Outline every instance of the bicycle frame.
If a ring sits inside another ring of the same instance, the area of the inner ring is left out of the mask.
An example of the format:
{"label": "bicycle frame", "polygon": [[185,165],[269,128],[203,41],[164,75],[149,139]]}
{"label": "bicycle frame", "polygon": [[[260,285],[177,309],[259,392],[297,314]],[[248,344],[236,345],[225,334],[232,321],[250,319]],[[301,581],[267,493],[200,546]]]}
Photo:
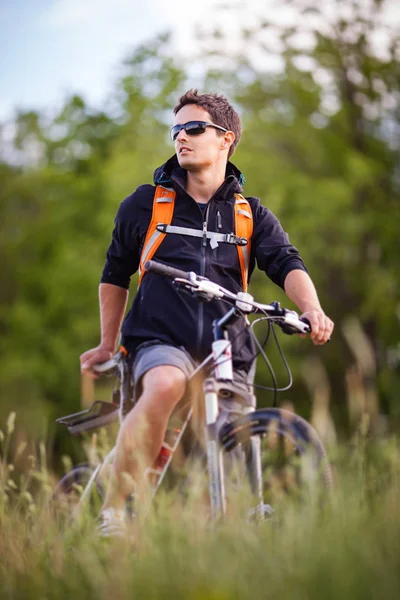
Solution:
{"label": "bicycle frame", "polygon": [[[255,302],[252,296],[243,292],[236,294],[204,278],[199,278],[193,273],[187,273],[149,260],[145,265],[147,270],[173,278],[177,284],[195,292],[209,300],[216,298],[228,298],[233,307],[222,317],[213,322],[213,335],[212,352],[193,372],[192,377],[211,362],[214,368],[214,376],[206,378],[203,385],[206,450],[211,513],[213,519],[221,518],[226,513],[226,501],[224,483],[223,449],[219,442],[220,418],[219,398],[223,389],[227,388],[240,398],[241,414],[254,411],[256,407],[255,396],[234,387],[231,344],[229,340],[228,327],[235,319],[244,317],[246,324],[250,324],[246,315],[251,312],[271,313],[286,334],[310,332],[310,325],[293,311],[282,309],[278,303],[263,305]],[[262,519],[265,514],[265,506],[263,502],[262,475],[260,445],[260,437],[252,434],[249,439],[251,446],[251,489],[257,500],[256,512]],[[113,359],[93,368],[99,373],[106,372],[118,367],[121,385],[121,398],[119,412],[120,425],[124,416],[124,408],[131,397],[130,378],[124,352],[120,351]],[[179,443],[192,416],[193,408],[189,412],[168,458],[160,473],[157,469],[158,480],[154,490],[153,497],[161,483],[170,464],[174,451]],[[82,495],[80,504],[89,495],[91,488],[105,465],[109,465],[114,458],[115,448],[113,448],[101,464],[97,465]]]}

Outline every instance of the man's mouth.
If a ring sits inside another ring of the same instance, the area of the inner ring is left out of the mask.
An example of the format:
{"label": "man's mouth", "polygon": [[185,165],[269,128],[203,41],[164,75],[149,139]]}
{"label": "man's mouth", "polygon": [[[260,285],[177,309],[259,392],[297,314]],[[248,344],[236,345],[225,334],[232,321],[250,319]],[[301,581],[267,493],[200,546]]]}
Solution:
{"label": "man's mouth", "polygon": [[180,155],[185,154],[191,152],[191,149],[183,146],[179,149],[179,153]]}

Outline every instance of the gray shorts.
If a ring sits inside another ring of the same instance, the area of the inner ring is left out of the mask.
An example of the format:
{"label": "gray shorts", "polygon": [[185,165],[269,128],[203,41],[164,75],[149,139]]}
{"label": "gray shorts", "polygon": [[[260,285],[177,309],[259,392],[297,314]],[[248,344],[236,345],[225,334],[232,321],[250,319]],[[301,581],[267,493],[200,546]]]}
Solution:
{"label": "gray shorts", "polygon": [[185,349],[181,347],[177,347],[160,343],[149,342],[139,346],[134,358],[132,367],[133,371],[133,379],[135,383],[135,396],[138,391],[137,388],[140,384],[142,378],[146,372],[153,368],[160,366],[174,366],[180,369],[184,374],[187,380],[189,379],[197,365],[196,364]]}
{"label": "gray shorts", "polygon": [[[132,366],[133,371],[134,391],[134,397],[137,400],[141,392],[141,381],[146,372],[153,368],[160,366],[174,366],[180,369],[184,374],[188,381],[199,363],[193,360],[187,351],[182,347],[177,347],[157,342],[146,342],[139,347],[135,355]],[[249,374],[243,371],[235,371],[234,375],[235,383],[244,390],[251,393],[251,385],[254,380],[254,368],[252,368]]]}

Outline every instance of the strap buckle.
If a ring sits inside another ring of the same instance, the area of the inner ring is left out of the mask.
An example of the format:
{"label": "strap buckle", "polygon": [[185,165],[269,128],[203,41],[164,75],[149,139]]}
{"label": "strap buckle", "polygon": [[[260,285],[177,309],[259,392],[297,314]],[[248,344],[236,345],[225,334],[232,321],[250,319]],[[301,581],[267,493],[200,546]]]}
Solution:
{"label": "strap buckle", "polygon": [[237,245],[242,246],[244,246],[248,244],[248,240],[245,238],[237,236],[234,233],[230,233],[225,235],[225,241],[228,243]]}

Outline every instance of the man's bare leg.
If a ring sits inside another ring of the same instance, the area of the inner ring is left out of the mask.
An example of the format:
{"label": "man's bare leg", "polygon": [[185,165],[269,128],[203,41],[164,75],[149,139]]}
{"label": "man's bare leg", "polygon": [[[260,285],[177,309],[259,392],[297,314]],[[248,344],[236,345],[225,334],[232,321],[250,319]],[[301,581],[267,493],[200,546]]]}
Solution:
{"label": "man's bare leg", "polygon": [[164,438],[169,418],[174,408],[184,394],[186,387],[186,377],[178,367],[166,365],[153,368],[144,375],[142,381],[142,393],[137,403],[129,414],[125,417],[118,434],[116,442],[116,451],[111,471],[110,480],[102,510],[111,507],[118,509],[124,509],[127,497],[134,491],[134,483],[138,483],[143,477],[143,467],[151,466],[157,457]]}

